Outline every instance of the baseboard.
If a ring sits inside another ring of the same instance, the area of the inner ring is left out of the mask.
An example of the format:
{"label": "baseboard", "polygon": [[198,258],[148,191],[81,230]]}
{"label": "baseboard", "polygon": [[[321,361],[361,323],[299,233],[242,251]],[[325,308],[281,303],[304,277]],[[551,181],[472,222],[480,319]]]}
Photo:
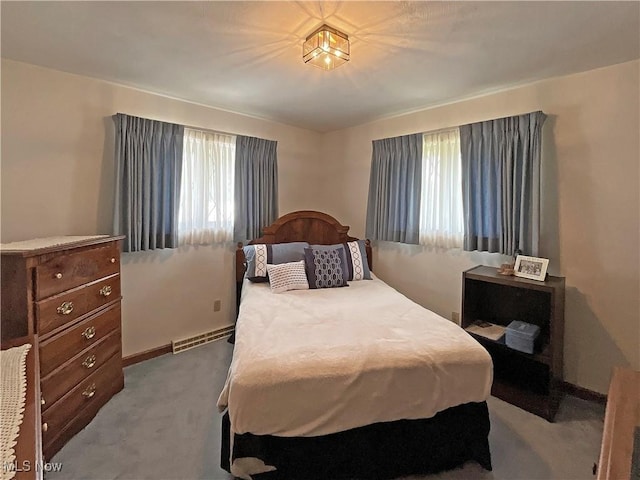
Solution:
{"label": "baseboard", "polygon": [[172,348],[171,344],[163,345],[162,346],[151,349],[128,356],[123,358],[123,367],[125,367],[144,361],[172,352]]}
{"label": "baseboard", "polygon": [[584,388],[564,381],[562,386],[564,393],[574,396],[581,399],[598,403],[602,404],[606,404],[607,400],[607,395]]}

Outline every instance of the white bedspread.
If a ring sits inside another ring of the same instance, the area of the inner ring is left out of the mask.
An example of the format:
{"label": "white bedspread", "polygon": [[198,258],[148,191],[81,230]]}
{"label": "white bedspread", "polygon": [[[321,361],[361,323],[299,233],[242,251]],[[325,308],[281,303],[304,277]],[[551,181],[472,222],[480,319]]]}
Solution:
{"label": "white bedspread", "polygon": [[333,433],[373,423],[409,419],[428,418],[445,409],[465,403],[485,401],[489,397],[492,380],[492,362],[487,351],[458,326],[411,301],[379,279],[351,282],[350,287],[271,293],[268,284],[253,284],[245,280],[236,332],[235,348],[226,383],[218,401],[219,410],[229,409],[232,432],[286,436],[315,436]]}

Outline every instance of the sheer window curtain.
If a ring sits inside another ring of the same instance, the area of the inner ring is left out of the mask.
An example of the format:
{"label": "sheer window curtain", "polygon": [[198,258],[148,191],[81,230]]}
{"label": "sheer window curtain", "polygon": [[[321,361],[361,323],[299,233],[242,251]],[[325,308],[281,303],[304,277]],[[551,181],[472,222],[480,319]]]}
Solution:
{"label": "sheer window curtain", "polygon": [[459,129],[455,129],[423,134],[422,185],[420,204],[420,244],[436,247],[447,248],[459,248],[463,247],[464,231],[464,223],[462,195],[460,140]]}
{"label": "sheer window curtain", "polygon": [[234,214],[234,170],[236,143],[236,136],[219,134],[185,128],[183,162],[178,228],[179,244],[201,245],[231,241],[233,236]]}

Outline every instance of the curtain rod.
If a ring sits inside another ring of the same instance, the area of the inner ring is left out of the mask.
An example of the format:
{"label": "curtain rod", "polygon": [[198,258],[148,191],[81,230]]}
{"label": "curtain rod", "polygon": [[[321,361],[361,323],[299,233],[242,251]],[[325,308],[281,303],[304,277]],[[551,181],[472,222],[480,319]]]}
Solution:
{"label": "curtain rod", "polygon": [[441,128],[436,130],[430,130],[410,133],[396,136],[392,137],[387,137],[380,139],[376,139],[373,141],[379,140],[383,140],[391,138],[394,138],[419,134],[429,134],[440,133],[445,131],[452,130],[458,128],[463,125],[467,125],[477,123],[479,123],[496,120],[500,120],[508,118],[521,116],[539,112],[546,115],[542,110],[536,110],[524,113],[489,119],[472,122],[448,127]]}
{"label": "curtain rod", "polygon": [[[243,136],[247,137],[253,135],[244,135],[236,133],[233,133],[216,130],[199,127],[192,126],[188,125],[183,125],[185,128],[209,133],[226,135],[235,136]],[[272,141],[278,142],[274,140],[268,138],[258,137],[253,137],[255,138],[259,138],[263,140]]]}
{"label": "curtain rod", "polygon": [[227,132],[200,127],[193,126],[189,125],[183,125],[186,129],[196,130],[204,132],[218,134],[234,136],[238,136],[238,134],[234,133]]}
{"label": "curtain rod", "polygon": [[453,126],[451,127],[446,127],[435,130],[430,130],[422,132],[419,132],[425,134],[430,134],[441,133],[447,131],[455,130],[456,129],[460,127],[458,126]]}
{"label": "curtain rod", "polygon": [[[188,129],[217,134],[236,136],[252,136],[250,135],[245,135],[217,130],[189,125],[183,124],[178,124]],[[141,118],[144,118],[148,120],[156,121],[166,123],[177,123],[175,122],[169,122],[165,120],[159,120],[154,118],[142,117],[135,115],[128,114],[120,112],[116,112],[120,114]],[[267,138],[263,140],[273,141],[277,141]],[[254,137],[257,138],[263,138],[261,137]]]}
{"label": "curtain rod", "polygon": [[453,130],[460,127],[457,124],[456,126],[446,127],[435,130],[431,130],[415,132],[391,137],[386,137],[379,139],[375,139],[372,141],[376,141],[389,139],[407,136],[409,136],[421,134],[430,134],[441,133],[447,131]]}

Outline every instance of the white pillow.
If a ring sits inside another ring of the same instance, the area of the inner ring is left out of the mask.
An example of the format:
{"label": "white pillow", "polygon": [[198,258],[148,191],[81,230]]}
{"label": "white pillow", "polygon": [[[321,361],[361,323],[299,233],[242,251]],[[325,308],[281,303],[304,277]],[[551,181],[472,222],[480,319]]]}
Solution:
{"label": "white pillow", "polygon": [[281,293],[290,290],[298,290],[309,289],[309,286],[305,270],[305,261],[292,262],[274,265],[267,263],[267,270],[270,286],[273,293]]}

